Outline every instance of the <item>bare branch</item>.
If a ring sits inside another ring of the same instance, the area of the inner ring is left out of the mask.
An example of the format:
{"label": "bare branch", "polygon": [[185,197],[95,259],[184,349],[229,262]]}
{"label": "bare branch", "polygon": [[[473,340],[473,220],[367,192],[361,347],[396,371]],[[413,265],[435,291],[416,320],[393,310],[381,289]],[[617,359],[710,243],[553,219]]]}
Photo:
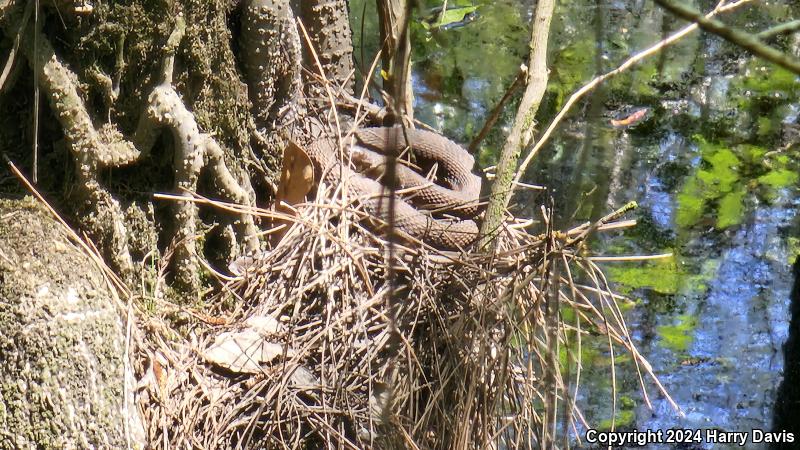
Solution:
{"label": "bare branch", "polygon": [[[583,97],[608,79],[627,70],[642,60],[655,54],[678,41],[698,28],[697,22],[685,27],[667,38],[660,41],[648,48],[632,56],[615,69],[593,79],[574,93],[570,97],[539,139],[533,146],[521,164],[514,179],[514,185],[518,184],[527,167],[538,152],[544,145],[572,107]],[[719,3],[715,9],[708,13],[705,17],[712,17],[717,14],[730,11],[753,0],[739,0],[733,3],[724,4],[724,0]]]}
{"label": "bare branch", "polygon": [[794,20],[767,29],[758,33],[755,37],[762,40],[768,40],[783,34],[789,34],[800,30],[800,20]]}
{"label": "bare branch", "polygon": [[689,21],[693,21],[703,30],[717,35],[728,41],[749,51],[759,57],[800,75],[800,61],[788,54],[775,49],[762,42],[758,37],[737,28],[729,26],[718,20],[705,17],[698,11],[681,3],[677,3],[670,0],[654,0],[660,5],[675,15]]}
{"label": "bare branch", "polygon": [[526,147],[532,138],[535,124],[534,118],[546,88],[548,78],[546,57],[550,24],[555,4],[554,0],[540,0],[537,4],[532,26],[530,48],[530,67],[527,78],[527,86],[515,118],[514,124],[501,153],[496,171],[496,179],[492,186],[485,219],[482,225],[479,246],[484,247],[494,241],[504,217],[508,203],[511,197],[514,172],[522,149]]}
{"label": "bare branch", "polygon": [[493,127],[507,103],[516,92],[526,79],[527,75],[527,68],[523,65],[511,85],[490,114],[484,125],[478,134],[469,145],[468,149],[473,155],[477,151],[480,144]]}

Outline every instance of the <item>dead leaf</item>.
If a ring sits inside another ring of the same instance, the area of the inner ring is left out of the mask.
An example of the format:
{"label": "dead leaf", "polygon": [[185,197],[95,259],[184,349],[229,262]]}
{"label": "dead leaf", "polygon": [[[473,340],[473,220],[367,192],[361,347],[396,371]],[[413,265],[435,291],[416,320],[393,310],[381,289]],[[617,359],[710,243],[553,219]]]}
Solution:
{"label": "dead leaf", "polygon": [[311,160],[305,151],[297,144],[290,141],[284,152],[283,165],[280,182],[278,188],[276,201],[280,204],[282,202],[292,205],[302,202],[305,196],[312,188],[314,181],[314,168]]}
{"label": "dead leaf", "polygon": [[233,261],[228,265],[228,269],[233,275],[240,276],[244,275],[248,267],[252,265],[255,260],[252,256],[241,256]]}
{"label": "dead leaf", "polygon": [[297,366],[290,376],[289,380],[292,386],[304,390],[312,390],[320,386],[320,380],[309,370],[302,366]]}
{"label": "dead leaf", "polygon": [[[296,143],[290,141],[284,152],[281,176],[276,195],[276,211],[288,214],[293,214],[292,209],[285,206],[298,204],[304,201],[306,196],[312,189],[314,182],[314,168],[311,160],[305,151]],[[274,246],[285,234],[291,224],[290,220],[275,219],[273,225],[277,227],[283,225],[282,229],[271,234],[270,239]]]}
{"label": "dead leaf", "polygon": [[156,352],[155,356],[152,360],[152,367],[153,373],[161,399],[166,399],[167,393],[167,388],[168,374],[167,370],[168,362],[161,352]]}
{"label": "dead leaf", "polygon": [[271,315],[255,315],[247,318],[244,323],[251,329],[255,330],[263,336],[267,336],[277,334],[282,328],[281,324]]}
{"label": "dead leaf", "polygon": [[[261,365],[267,363],[284,354],[284,347],[280,344],[266,341],[262,335],[254,329],[248,328],[237,332],[224,332],[217,336],[213,344],[208,347],[203,355],[208,362],[238,373],[248,373],[253,374],[261,372]],[[285,354],[290,357],[295,355],[293,351],[289,350]]]}

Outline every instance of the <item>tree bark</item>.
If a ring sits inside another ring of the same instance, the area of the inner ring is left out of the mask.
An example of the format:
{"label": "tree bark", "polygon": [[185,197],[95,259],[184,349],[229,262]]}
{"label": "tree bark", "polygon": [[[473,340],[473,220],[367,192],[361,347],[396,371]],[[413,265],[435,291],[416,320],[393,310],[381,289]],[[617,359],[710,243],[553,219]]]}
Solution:
{"label": "tree bark", "polygon": [[[353,95],[354,77],[354,68],[352,56],[352,38],[349,20],[347,0],[293,0],[294,8],[305,27],[309,35],[311,43],[328,80],[349,94]],[[313,74],[318,72],[315,59],[309,47],[304,45],[304,64]],[[309,83],[307,74],[305,86],[313,86],[317,83]]]}
{"label": "tree bark", "polygon": [[63,229],[33,199],[14,201],[0,200],[0,379],[5,380],[0,385],[0,449],[39,448],[144,448],[144,430],[133,402],[133,376],[127,363],[125,328],[115,304],[120,304],[93,262],[70,242]]}
{"label": "tree bark", "polygon": [[555,0],[540,0],[537,4],[531,33],[529,66],[526,89],[516,115],[513,127],[503,147],[496,170],[496,178],[492,186],[486,213],[481,229],[481,236],[479,247],[494,251],[497,236],[502,225],[513,187],[513,181],[520,153],[531,141],[536,123],[535,117],[547,85],[548,73],[546,57],[550,23],[554,9]]}
{"label": "tree bark", "polygon": [[413,121],[413,91],[411,81],[410,59],[411,51],[408,27],[410,16],[410,9],[408,0],[377,0],[377,6],[380,28],[380,39],[382,43],[382,69],[384,90],[391,96],[394,103],[392,108],[397,117],[407,117],[406,124],[410,126]]}

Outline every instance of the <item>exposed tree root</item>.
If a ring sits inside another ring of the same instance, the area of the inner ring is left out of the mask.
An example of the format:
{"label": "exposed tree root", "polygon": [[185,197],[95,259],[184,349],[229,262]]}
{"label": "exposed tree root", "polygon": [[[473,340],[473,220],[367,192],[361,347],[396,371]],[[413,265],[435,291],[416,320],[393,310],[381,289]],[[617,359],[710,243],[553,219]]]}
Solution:
{"label": "exposed tree root", "polygon": [[[78,218],[82,226],[105,252],[112,265],[123,273],[128,273],[132,267],[127,241],[126,229],[119,203],[98,181],[98,171],[105,167],[118,167],[132,163],[139,158],[139,153],[130,142],[123,139],[121,134],[109,124],[100,130],[96,129],[78,92],[76,76],[58,59],[52,46],[43,34],[29,26],[24,35],[22,49],[32,68],[38,75],[39,84],[62,128],[75,165],[78,178],[78,194],[83,204],[81,208],[85,213]],[[34,40],[34,33],[38,34]]]}
{"label": "exposed tree root", "polygon": [[[237,182],[224,163],[222,150],[213,138],[200,131],[192,113],[188,111],[175,90],[169,84],[163,84],[155,88],[149,99],[149,105],[142,117],[137,133],[137,143],[143,151],[149,150],[153,145],[157,136],[157,127],[166,127],[171,130],[175,142],[174,163],[176,191],[188,196],[197,189],[197,184],[201,171],[205,168],[210,170],[219,195],[229,201],[244,205],[253,204],[246,192]],[[175,208],[175,232],[174,239],[179,242],[174,255],[176,276],[179,281],[193,287],[197,286],[198,266],[194,239],[196,232],[197,209],[193,202],[178,202]],[[242,213],[236,224],[240,236],[244,236],[247,251],[258,249],[256,230],[252,217],[246,213]]]}
{"label": "exposed tree root", "polygon": [[[149,104],[141,118],[135,136],[137,147],[146,152],[151,149],[158,135],[158,128],[167,127],[172,131],[175,147],[173,162],[175,174],[174,186],[176,191],[188,196],[197,189],[197,183],[201,172],[205,167],[210,170],[218,194],[226,200],[243,205],[249,205],[253,203],[246,191],[241,187],[225,165],[223,152],[218,143],[209,135],[200,131],[194,116],[186,107],[178,94],[171,85],[175,51],[185,31],[185,23],[180,19],[165,48],[166,55],[163,74],[163,83],[155,88],[149,97]],[[195,242],[197,214],[197,209],[193,202],[179,202],[175,208],[175,230],[173,241],[177,243],[173,261],[176,271],[176,278],[180,283],[193,288],[197,287],[199,269]],[[247,252],[258,249],[257,231],[251,215],[243,212],[235,224],[244,241]]]}
{"label": "exposed tree root", "polygon": [[[153,148],[160,127],[169,127],[174,136],[175,148],[173,163],[175,178],[174,187],[179,192],[195,191],[201,171],[207,169],[217,195],[226,200],[244,205],[253,205],[253,199],[231,173],[225,163],[223,150],[211,136],[201,132],[194,116],[186,107],[171,83],[174,54],[185,29],[182,25],[171,37],[165,48],[166,59],[163,76],[164,82],[155,88],[149,97],[149,102],[142,114],[135,136],[129,141],[111,123],[96,128],[79,90],[78,77],[58,57],[49,41],[42,33],[27,25],[22,35],[22,49],[38,79],[40,87],[49,101],[49,105],[62,128],[76,168],[80,205],[77,209],[80,226],[102,250],[113,266],[124,274],[129,274],[132,268],[125,217],[119,202],[99,181],[99,172],[105,168],[117,168],[137,162]],[[198,287],[198,265],[195,245],[197,208],[189,202],[179,202],[176,208],[174,241],[180,243],[176,248],[174,265],[177,280],[188,287]],[[250,214],[241,214],[234,224],[239,238],[248,252],[258,248],[257,231]],[[6,30],[15,33],[20,26],[6,23]],[[7,13],[10,7],[3,3],[3,13]]]}

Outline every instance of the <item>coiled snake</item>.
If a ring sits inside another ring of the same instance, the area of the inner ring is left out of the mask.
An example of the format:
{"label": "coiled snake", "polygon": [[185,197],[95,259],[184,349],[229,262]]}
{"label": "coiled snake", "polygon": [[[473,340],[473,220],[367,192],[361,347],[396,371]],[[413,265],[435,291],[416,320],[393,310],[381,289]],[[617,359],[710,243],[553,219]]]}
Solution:
{"label": "coiled snake", "polygon": [[[416,163],[423,173],[436,172],[433,182],[407,165],[396,164],[396,180],[401,190],[409,192],[396,199],[394,221],[396,229],[440,249],[462,249],[477,239],[478,227],[474,220],[480,209],[479,198],[481,183],[480,177],[471,173],[475,159],[459,145],[440,135],[427,131],[395,127],[390,128],[363,128],[355,131],[353,140],[345,139],[345,148],[349,153],[344,155],[344,161],[351,160],[356,171],[340,159],[337,141],[333,139],[319,139],[305,149],[314,166],[317,180],[323,179],[327,184],[338,185],[345,177],[348,195],[359,199],[368,213],[384,222],[388,222],[389,200],[388,190],[379,182],[369,177],[380,174],[385,166],[386,156],[393,153],[398,156],[407,149],[406,135]],[[445,213],[452,218],[442,217],[441,213]]]}

